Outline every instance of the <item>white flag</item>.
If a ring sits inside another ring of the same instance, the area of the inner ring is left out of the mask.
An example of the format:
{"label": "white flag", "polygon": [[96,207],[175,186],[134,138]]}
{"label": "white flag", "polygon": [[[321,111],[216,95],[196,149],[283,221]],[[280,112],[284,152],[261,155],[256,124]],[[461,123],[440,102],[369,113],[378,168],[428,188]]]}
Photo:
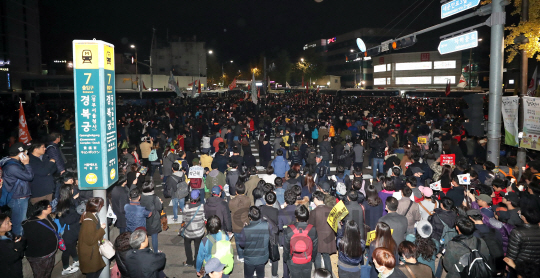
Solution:
{"label": "white flag", "polygon": [[251,95],[252,101],[255,105],[256,104],[258,103],[257,92],[257,88],[254,73],[253,74],[252,78],[251,91]]}
{"label": "white flag", "polygon": [[441,191],[442,190],[441,187],[441,182],[440,180],[438,181],[430,184],[430,188],[433,190]]}
{"label": "white flag", "polygon": [[467,84],[467,83],[463,75],[463,73],[460,78],[459,83],[457,85],[458,88],[465,88]]}
{"label": "white flag", "polygon": [[459,180],[459,184],[464,185],[470,185],[470,174],[465,174],[461,175],[457,175],[457,176]]}

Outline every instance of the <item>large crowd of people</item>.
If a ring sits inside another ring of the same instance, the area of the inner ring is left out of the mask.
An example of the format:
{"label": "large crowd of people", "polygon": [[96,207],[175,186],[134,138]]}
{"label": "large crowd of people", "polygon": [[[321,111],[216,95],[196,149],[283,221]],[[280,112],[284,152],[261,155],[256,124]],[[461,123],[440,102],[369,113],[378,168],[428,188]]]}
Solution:
{"label": "large crowd of people", "polygon": [[[314,93],[267,95],[255,104],[238,95],[150,101],[145,105],[125,104],[117,107],[120,180],[108,190],[107,200],[92,195],[92,191],[78,190],[75,164],[62,152],[62,145],[75,140],[73,117],[70,109],[52,109],[43,114],[29,112],[29,128],[35,139],[28,145],[17,142],[16,136],[8,137],[3,145],[0,227],[0,267],[3,277],[23,277],[23,261],[25,256],[35,277],[51,277],[57,252],[62,252],[62,276],[82,271],[87,277],[99,277],[106,265],[100,254],[108,243],[102,240],[107,229],[119,229],[113,242],[115,271],[123,277],[167,277],[166,260],[177,254],[164,254],[159,248],[159,234],[173,224],[179,224],[178,236],[183,237],[186,260],[181,264],[196,271],[197,276],[215,278],[234,276],[265,277],[265,265],[271,264],[271,277],[277,278],[280,268],[284,278],[375,277],[539,277],[540,267],[540,164],[533,152],[529,153],[526,169],[517,169],[516,149],[502,145],[498,166],[486,159],[487,138],[471,136],[464,126],[468,119],[461,113],[467,105],[460,99],[422,99],[355,97],[338,98]],[[348,211],[334,228],[328,220],[340,204]],[[106,221],[97,216],[107,202],[116,221]],[[166,223],[164,215],[168,202],[172,202],[172,223]],[[441,155],[454,155],[454,162],[441,163]],[[235,263],[243,263],[243,274],[233,268]]]}

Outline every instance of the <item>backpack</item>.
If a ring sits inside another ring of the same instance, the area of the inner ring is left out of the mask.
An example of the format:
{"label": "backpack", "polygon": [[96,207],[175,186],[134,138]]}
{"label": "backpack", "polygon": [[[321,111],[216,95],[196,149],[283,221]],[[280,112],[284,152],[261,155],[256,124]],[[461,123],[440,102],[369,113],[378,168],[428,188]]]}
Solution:
{"label": "backpack", "polygon": [[488,262],[484,255],[480,253],[481,240],[477,238],[476,249],[469,248],[466,244],[459,240],[455,241],[468,249],[469,253],[462,255],[459,261],[455,266],[458,270],[462,268],[459,272],[461,277],[466,278],[470,277],[479,278],[487,278],[492,277],[492,270],[488,263]]}
{"label": "backpack", "polygon": [[293,136],[289,134],[288,137],[287,144],[289,145],[293,143]]}
{"label": "backpack", "polygon": [[346,193],[347,192],[345,182],[344,184],[345,179],[345,175],[341,178],[336,175],[334,175],[334,177],[336,180],[336,192],[340,195],[344,195],[346,194],[340,194],[344,192]]}
{"label": "backpack", "polygon": [[503,181],[505,177],[509,177],[513,178],[517,180],[513,174],[513,172],[512,168],[509,168],[509,170],[508,174],[506,173],[501,169],[499,169],[498,174],[499,178],[503,179]]}
{"label": "backpack", "polygon": [[[170,178],[172,178],[176,183],[176,185],[171,187],[172,188],[167,188],[169,191],[167,193],[174,198],[181,199],[185,198],[189,193],[189,189],[188,185],[185,181],[184,179],[178,180],[174,177],[176,176],[171,175]],[[164,191],[164,195],[165,197],[165,193]]]}
{"label": "backpack", "polygon": [[276,262],[280,260],[279,247],[279,235],[278,237],[279,230],[276,223],[269,218],[263,214],[262,219],[264,220],[268,223],[269,239],[269,258],[272,262]]}
{"label": "backpack", "polygon": [[217,175],[216,177],[212,177],[208,175],[206,178],[206,188],[211,191],[214,186],[219,186],[218,181]]}
{"label": "backpack", "polygon": [[149,155],[148,160],[154,162],[152,161],[156,161],[158,160],[157,151],[154,149],[152,149]]}
{"label": "backpack", "polygon": [[202,189],[202,179],[200,178],[191,178],[189,182],[189,186],[193,189]]}
{"label": "backpack", "polygon": [[310,149],[307,155],[306,163],[310,165],[316,165],[316,152],[311,149]]}
{"label": "backpack", "polygon": [[441,249],[442,251],[444,245],[445,247],[452,239],[458,235],[458,234],[455,228],[451,228],[443,221],[442,220],[438,214],[436,214],[437,218],[439,218],[439,219],[443,225],[443,231],[441,237]]}
{"label": "backpack", "polygon": [[309,224],[305,229],[297,229],[297,227],[293,225],[289,225],[289,227],[294,232],[290,240],[290,253],[292,258],[292,262],[296,264],[306,264],[311,262],[312,260],[313,243],[311,239],[308,235],[309,231],[313,228],[313,225]]}
{"label": "backpack", "polygon": [[234,262],[234,258],[232,248],[231,242],[226,239],[225,233],[222,233],[222,239],[218,241],[212,236],[208,234],[207,238],[212,244],[211,254],[211,258],[215,258],[219,259],[221,263],[226,265],[223,271],[225,275],[232,272]]}
{"label": "backpack", "polygon": [[490,227],[490,233],[480,233],[480,237],[485,241],[490,253],[491,265],[496,267],[498,272],[504,271],[506,263],[503,260],[504,257],[503,244],[497,237],[496,234],[496,230]]}
{"label": "backpack", "polygon": [[301,159],[300,152],[296,150],[295,150],[291,152],[291,164],[295,164],[296,163],[301,164]]}

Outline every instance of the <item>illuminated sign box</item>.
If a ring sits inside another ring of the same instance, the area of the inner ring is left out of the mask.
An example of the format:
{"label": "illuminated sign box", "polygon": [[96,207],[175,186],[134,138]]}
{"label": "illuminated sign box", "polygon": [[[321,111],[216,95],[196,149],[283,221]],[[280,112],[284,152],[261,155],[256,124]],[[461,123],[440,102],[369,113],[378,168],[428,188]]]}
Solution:
{"label": "illuminated sign box", "polygon": [[450,84],[455,84],[456,80],[456,76],[434,76],[433,79],[433,84],[447,84],[448,80],[450,80]]}
{"label": "illuminated sign box", "polygon": [[395,79],[396,85],[407,85],[426,84],[431,84],[431,76],[421,76],[417,77],[398,77]]}
{"label": "illuminated sign box", "polygon": [[375,78],[373,79],[374,81],[374,85],[386,85],[386,78]]}
{"label": "illuminated sign box", "polygon": [[400,63],[396,63],[395,67],[396,71],[411,70],[425,70],[432,69],[432,62],[430,61],[428,62],[414,62]]}
{"label": "illuminated sign box", "polygon": [[456,62],[455,60],[452,60],[448,61],[435,61],[434,64],[434,69],[452,69],[456,68]]}
{"label": "illuminated sign box", "polygon": [[386,70],[386,65],[382,64],[383,65],[378,65],[374,66],[374,70],[372,71],[377,72],[385,72]]}

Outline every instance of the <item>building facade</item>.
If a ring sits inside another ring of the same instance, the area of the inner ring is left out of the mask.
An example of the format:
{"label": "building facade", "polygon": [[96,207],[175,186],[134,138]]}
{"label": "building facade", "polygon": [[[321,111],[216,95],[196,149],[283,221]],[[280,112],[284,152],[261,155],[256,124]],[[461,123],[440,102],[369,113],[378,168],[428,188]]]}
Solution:
{"label": "building facade", "polygon": [[207,76],[207,56],[208,55],[204,42],[179,42],[169,42],[162,46],[155,49],[152,58],[154,74],[163,74],[167,75],[172,71],[175,76]]}
{"label": "building facade", "polygon": [[40,29],[38,0],[27,0],[23,1],[15,0],[2,0],[0,3],[0,90],[21,90],[21,80],[28,76],[37,75],[41,74],[41,52]]}
{"label": "building facade", "polygon": [[438,51],[428,51],[424,52],[397,53],[378,56],[372,58],[373,70],[373,87],[382,89],[397,88],[401,89],[416,88],[426,89],[433,88],[445,88],[448,82],[454,87],[458,82],[462,73],[462,52],[460,51],[444,55],[440,55]]}

